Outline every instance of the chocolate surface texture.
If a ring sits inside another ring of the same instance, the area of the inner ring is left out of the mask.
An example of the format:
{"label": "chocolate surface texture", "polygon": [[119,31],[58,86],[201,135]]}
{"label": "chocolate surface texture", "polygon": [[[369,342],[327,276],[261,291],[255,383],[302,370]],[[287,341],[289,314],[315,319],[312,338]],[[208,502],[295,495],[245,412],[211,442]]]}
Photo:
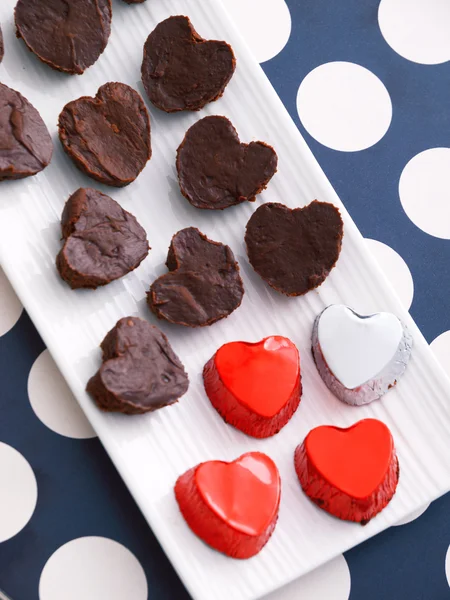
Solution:
{"label": "chocolate surface texture", "polygon": [[256,210],[248,222],[245,237],[249,260],[256,272],[274,289],[289,296],[302,295],[322,284],[338,260],[341,248],[343,233],[343,224],[339,211],[334,205],[316,200],[304,208],[291,209],[279,203],[268,203],[261,206]]}
{"label": "chocolate surface texture", "polygon": [[70,197],[65,206],[62,217],[62,233],[64,244],[57,257],[56,265],[61,276],[72,288],[95,288],[106,284],[125,275],[135,269],[148,254],[149,248],[146,233],[134,217],[110,197],[92,188],[81,188]]}
{"label": "chocolate surface texture", "polygon": [[31,103],[18,92],[0,83],[0,180],[13,179],[19,179],[34,175],[44,169],[51,161],[53,150],[53,144],[49,133],[38,111],[33,107]]}
{"label": "chocolate surface texture", "polygon": [[96,97],[82,97],[67,104],[59,116],[59,136],[64,149],[74,162],[78,168],[94,179],[110,186],[123,187],[135,180],[151,156],[150,121],[147,110],[140,95],[129,86],[121,83],[107,83],[99,88]]}
{"label": "chocolate surface texture", "polygon": [[103,363],[99,370],[88,382],[87,389],[101,410],[129,414],[140,414],[153,411],[175,403],[187,391],[189,384],[188,377],[181,362],[172,349],[166,337],[158,328],[143,320],[135,317],[127,317],[120,320],[106,336],[101,345],[103,353]]}
{"label": "chocolate surface texture", "polygon": [[218,99],[223,93],[226,86],[234,73],[236,61],[231,46],[223,41],[205,40],[196,31],[187,16],[174,16],[160,22],[148,38],[144,47],[144,54],[141,72],[143,84],[149,99],[155,106],[167,112],[173,112],[185,110],[200,110],[208,103]]}
{"label": "chocolate surface texture", "polygon": [[179,231],[173,238],[169,250],[166,264],[170,272],[158,278],[152,285],[148,294],[148,303],[151,310],[160,318],[178,324],[193,327],[210,325],[232,313],[241,303],[244,292],[243,284],[239,272],[239,267],[230,248],[222,243],[211,241],[196,228],[191,227]]}
{"label": "chocolate surface texture", "polygon": [[239,137],[231,122],[226,117],[216,116],[208,116],[195,123],[187,132],[185,137],[177,152],[177,168],[181,192],[194,207],[206,209],[223,209],[247,201],[254,201],[256,196],[265,188],[277,169],[277,155],[273,148],[263,142],[240,143]]}
{"label": "chocolate surface texture", "polygon": [[71,74],[81,74],[89,67],[95,63],[105,49],[110,35],[112,13],[111,0],[18,0],[15,10],[15,19],[17,31],[17,37],[22,38],[29,49],[42,61],[54,69]]}

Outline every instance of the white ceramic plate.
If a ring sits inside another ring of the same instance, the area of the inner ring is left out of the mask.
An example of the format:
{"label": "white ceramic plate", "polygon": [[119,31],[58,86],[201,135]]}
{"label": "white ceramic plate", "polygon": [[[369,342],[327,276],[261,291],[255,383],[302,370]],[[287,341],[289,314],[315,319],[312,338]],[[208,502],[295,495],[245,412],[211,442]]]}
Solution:
{"label": "white ceramic plate", "polygon": [[[104,56],[82,76],[68,77],[43,66],[14,36],[12,17],[15,0],[1,0],[0,17],[5,33],[6,55],[0,70],[0,80],[23,93],[39,109],[53,136],[56,148],[51,165],[35,178],[0,184],[0,261],[61,370],[137,502],[195,600],[246,600],[260,597],[384,529],[450,489],[450,385],[419,332],[371,258],[360,235],[271,86],[217,0],[153,0],[137,7],[115,2],[112,35]],[[57,117],[65,103],[82,95],[94,95],[102,83],[121,80],[143,93],[140,77],[142,47],[148,34],[160,20],[175,14],[188,14],[202,36],[228,40],[235,49],[239,66],[222,99],[200,113],[167,115],[150,107],[152,122],[153,158],[136,182],[123,190],[101,188],[134,214],[146,229],[153,250],[136,272],[97,291],[72,291],[59,278],[53,264],[60,245],[59,219],[65,200],[78,187],[96,185],[77,170],[61,150],[56,134]],[[240,262],[246,290],[242,306],[226,320],[202,330],[188,330],[159,323],[189,371],[192,387],[178,405],[144,416],[101,415],[83,389],[100,364],[99,342],[120,317],[136,314],[155,322],[144,301],[149,284],[165,270],[166,253],[172,234],[187,225],[195,225],[213,239],[229,243]],[[191,533],[177,509],[172,488],[177,476],[197,463],[210,459],[230,460],[249,450],[263,450],[277,462],[283,482],[280,518],[271,541],[257,557],[246,561],[235,561],[210,549]],[[364,417],[376,417],[386,422],[394,434],[401,465],[399,490],[388,508],[364,527],[335,519],[313,505],[302,493],[293,468],[293,451],[312,427],[325,423],[347,426]],[[301,352],[304,393],[300,407],[288,425],[273,439],[256,441],[224,424],[205,396],[201,380],[202,367],[221,344],[233,340],[255,341],[269,334],[287,335],[297,344]],[[328,303],[344,302],[363,314],[382,310],[393,311],[407,323],[416,338],[413,358],[401,383],[382,400],[361,408],[345,406],[330,394],[317,373],[310,354],[310,336],[314,318]],[[316,197],[340,206],[345,222],[345,238],[339,263],[321,288],[301,298],[286,298],[270,290],[247,263],[243,240],[245,226],[254,209],[264,201],[278,201],[293,207],[307,204]],[[279,156],[279,171],[259,200],[217,213],[193,209],[179,193],[175,168],[175,152],[189,126],[206,114],[224,114],[232,120],[244,142],[259,138],[275,146]]]}

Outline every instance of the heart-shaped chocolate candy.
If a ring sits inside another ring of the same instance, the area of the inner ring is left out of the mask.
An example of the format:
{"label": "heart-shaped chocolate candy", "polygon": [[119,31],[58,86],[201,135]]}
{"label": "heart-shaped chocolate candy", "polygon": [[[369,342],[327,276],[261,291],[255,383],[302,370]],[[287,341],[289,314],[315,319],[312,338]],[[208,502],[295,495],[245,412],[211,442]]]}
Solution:
{"label": "heart-shaped chocolate candy", "polygon": [[81,188],[70,197],[65,206],[62,217],[62,232],[64,244],[57,257],[56,265],[61,276],[72,288],[95,288],[106,284],[125,275],[135,269],[148,254],[149,248],[146,233],[133,215],[126,211],[110,197],[92,188]]}
{"label": "heart-shaped chocolate candy", "polygon": [[96,97],[82,97],[67,104],[59,116],[59,136],[64,149],[74,162],[78,168],[94,179],[110,186],[123,187],[135,180],[151,156],[150,121],[148,113],[141,96],[129,86],[121,83],[107,83],[99,88]]}
{"label": "heart-shaped chocolate candy", "polygon": [[300,403],[301,391],[301,380],[298,348],[288,339],[280,336],[270,336],[257,343],[233,342],[223,345],[204,367],[203,376],[205,388],[210,401],[225,421],[249,435],[259,438],[269,437],[277,433],[290,419]]}
{"label": "heart-shaped chocolate candy", "polygon": [[15,10],[15,19],[17,30],[17,36],[22,38],[27,46],[39,59],[53,68],[71,74],[81,74],[87,68],[95,63],[106,47],[110,34],[112,13],[111,0],[18,0]]}
{"label": "heart-shaped chocolate candy", "polygon": [[210,240],[196,228],[190,227],[180,231],[173,237],[169,250],[166,264],[170,272],[158,278],[151,286],[148,296],[148,304],[157,317],[173,323],[193,327],[210,325],[232,313],[241,303],[244,292],[243,284],[239,272],[239,267],[230,248],[226,245]]}
{"label": "heart-shaped chocolate candy", "polygon": [[8,179],[19,179],[37,174],[47,166],[52,158],[53,146],[49,132],[40,115],[31,103],[18,92],[0,83],[0,181]]}
{"label": "heart-shaped chocolate candy", "polygon": [[254,269],[271,287],[289,296],[297,296],[302,295],[322,284],[338,260],[341,248],[343,233],[343,223],[339,211],[333,204],[316,201],[303,208],[290,209],[280,203],[268,203],[261,206],[256,210],[248,222],[245,237],[249,259]]}
{"label": "heart-shaped chocolate candy", "polygon": [[346,305],[330,305],[316,319],[313,329],[312,342],[313,355],[320,375],[330,390],[341,400],[349,404],[358,405],[366,404],[379,398],[395,385],[404,372],[410,357],[413,343],[412,335],[394,314],[384,312],[362,317]]}
{"label": "heart-shaped chocolate candy", "polygon": [[165,335],[156,327],[141,319],[134,317],[128,317],[120,320],[106,336],[101,345],[103,353],[103,363],[99,370],[88,382],[87,389],[101,410],[129,414],[140,414],[153,411],[174,403],[187,391],[189,384],[188,377],[181,362],[172,349]]}
{"label": "heart-shaped chocolate candy", "polygon": [[273,148],[262,142],[240,143],[239,137],[231,122],[226,117],[216,116],[208,116],[195,123],[187,132],[177,154],[177,168],[181,192],[194,207],[205,209],[222,209],[247,201],[254,201],[256,196],[265,188],[277,169],[277,156]]}
{"label": "heart-shaped chocolate candy", "polygon": [[175,493],[181,512],[192,531],[212,547],[234,558],[248,558],[257,554],[268,541],[276,525],[280,501],[281,483],[278,470],[274,462],[265,454],[258,452],[249,452],[232,462],[214,461],[204,462],[189,470],[176,481]]}
{"label": "heart-shaped chocolate candy", "polygon": [[219,99],[235,70],[235,58],[232,48],[225,41],[205,40],[196,31],[187,16],[173,16],[158,24],[145,43],[142,67],[142,79],[144,87],[151,102],[160,109],[169,112],[185,110],[201,110],[207,103]]}
{"label": "heart-shaped chocolate candy", "polygon": [[398,483],[399,467],[392,436],[387,426],[377,419],[363,419],[347,429],[330,426],[320,426],[310,431],[303,443],[295,450],[295,468],[304,492],[321,508],[339,518],[365,524],[386,506],[394,494]]}

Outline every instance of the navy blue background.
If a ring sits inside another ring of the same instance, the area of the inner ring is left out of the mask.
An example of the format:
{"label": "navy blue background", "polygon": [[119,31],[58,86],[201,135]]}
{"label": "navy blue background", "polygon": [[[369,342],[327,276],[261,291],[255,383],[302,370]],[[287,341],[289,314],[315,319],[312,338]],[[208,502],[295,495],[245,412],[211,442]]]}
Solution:
{"label": "navy blue background", "polygon": [[[364,235],[387,243],[404,257],[412,272],[415,288],[412,315],[429,341],[450,328],[450,315],[447,300],[450,288],[450,242],[429,236],[417,228],[404,213],[398,197],[398,182],[403,167],[416,154],[430,147],[448,146],[450,137],[450,63],[428,67],[407,61],[394,52],[382,38],[377,21],[378,0],[287,0],[293,21],[291,38],[282,52],[263,67],[327,175]],[[189,599],[187,594],[97,439],[79,441],[56,435],[35,417],[27,396],[27,378],[33,362],[45,347],[25,312],[14,328],[0,339],[0,439],[26,455],[36,475],[39,493],[36,511],[30,522],[18,535],[0,545],[0,586],[16,600],[37,600],[40,573],[50,555],[63,544],[76,537],[97,535],[112,538],[128,547],[140,561],[147,575],[150,600]],[[407,525],[391,529],[345,554],[351,573],[351,600],[438,600],[450,597],[444,566],[447,549],[450,543],[450,495],[435,502],[419,519]],[[296,108],[296,98],[300,81],[314,68],[323,63],[337,60],[355,62],[368,68],[384,82],[393,101],[393,117],[390,129],[377,145],[361,152],[350,153],[334,151],[319,144],[301,127]]]}
{"label": "navy blue background", "polygon": [[[420,65],[402,58],[385,41],[379,29],[377,17],[379,0],[347,0],[343,2],[324,0],[287,0],[292,18],[292,32],[288,43],[281,53],[263,65],[265,71],[325,172],[363,235],[386,243],[401,254],[410,268],[415,283],[415,291],[411,314],[429,342],[450,327],[450,313],[448,309],[450,245],[448,241],[435,238],[418,229],[406,216],[399,201],[398,182],[404,166],[415,154],[432,147],[448,147],[450,143],[450,62],[439,65]],[[388,132],[375,146],[360,152],[340,152],[324,147],[313,139],[301,125],[296,108],[296,100],[299,84],[310,71],[320,65],[332,61],[349,61],[362,65],[378,76],[388,89],[393,106],[393,118]]]}

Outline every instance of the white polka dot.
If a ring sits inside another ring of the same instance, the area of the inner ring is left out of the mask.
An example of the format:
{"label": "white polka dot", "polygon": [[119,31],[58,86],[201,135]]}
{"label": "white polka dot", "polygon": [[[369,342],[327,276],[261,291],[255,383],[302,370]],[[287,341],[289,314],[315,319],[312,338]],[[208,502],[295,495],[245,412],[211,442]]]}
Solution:
{"label": "white polka dot", "polygon": [[370,239],[366,239],[366,244],[379,264],[385,275],[399,297],[404,307],[408,310],[412,303],[414,291],[414,286],[412,276],[408,266],[402,257],[394,250],[389,246],[379,241]]}
{"label": "white polka dot", "polygon": [[1,267],[0,268],[0,336],[1,336],[8,332],[17,322],[23,310],[23,308],[20,302],[12,288]]}
{"label": "white polka dot", "polygon": [[399,188],[400,199],[404,210],[413,223],[425,232],[433,236],[450,240],[450,148],[433,148],[423,151],[415,156],[406,164],[400,177]]}
{"label": "white polka dot", "polygon": [[398,526],[407,524],[415,520],[421,516],[427,510],[430,505],[430,503],[429,503],[424,506],[414,511],[407,516],[395,523],[395,526]]}
{"label": "white polka dot", "polygon": [[450,378],[450,331],[446,331],[440,335],[431,342],[430,346],[436,357],[447,374]]}
{"label": "white polka dot", "polygon": [[19,533],[30,520],[36,507],[37,497],[37,485],[34,473],[28,462],[17,450],[6,444],[0,442],[0,538],[0,542],[4,542]]}
{"label": "white polka dot", "polygon": [[425,64],[437,64],[450,60],[450,2],[446,0],[381,0],[379,7],[378,18],[381,31],[388,44],[401,56],[415,62]]}
{"label": "white polka dot", "polygon": [[142,567],[134,555],[122,545],[110,539],[99,537],[82,537],[71,541],[62,546],[49,558],[42,572],[39,585],[39,600],[147,600],[148,594],[147,580]]}
{"label": "white polka dot", "polygon": [[348,600],[350,594],[351,584],[350,572],[346,560],[342,554],[328,563],[319,567],[315,570],[277,591],[265,597],[264,600]]}
{"label": "white polka dot", "polygon": [[53,360],[48,350],[44,350],[35,361],[31,369],[28,380],[28,394],[31,405],[38,418],[48,427],[60,435],[78,439],[95,437],[95,433],[70,390]]}
{"label": "white polka dot", "polygon": [[279,54],[286,44],[290,36],[291,30],[291,16],[285,0],[226,0],[226,7],[257,60],[261,63],[266,61]]}
{"label": "white polka dot", "polygon": [[449,547],[446,554],[445,561],[445,571],[448,584],[450,587],[450,545]]}
{"label": "white polka dot", "polygon": [[384,85],[372,72],[361,66],[350,62],[330,62],[317,67],[307,75],[300,85],[297,97],[297,110],[303,125],[312,137],[324,145],[336,150],[345,151],[358,151],[372,146],[384,136],[389,127],[392,116],[392,104],[388,93]]}

